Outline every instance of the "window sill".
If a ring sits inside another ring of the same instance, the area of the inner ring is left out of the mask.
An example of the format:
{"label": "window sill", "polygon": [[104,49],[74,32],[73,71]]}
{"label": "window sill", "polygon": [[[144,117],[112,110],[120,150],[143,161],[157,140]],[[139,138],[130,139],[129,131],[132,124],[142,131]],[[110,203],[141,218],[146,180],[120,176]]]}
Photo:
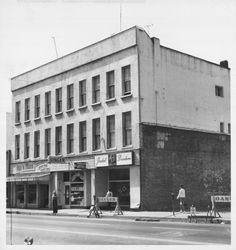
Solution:
{"label": "window sill", "polygon": [[21,125],[21,122],[17,122],[16,121],[15,126],[17,126]]}
{"label": "window sill", "polygon": [[122,149],[129,149],[133,148],[133,145],[126,145],[128,146],[123,146]]}
{"label": "window sill", "polygon": [[59,116],[63,114],[63,112],[61,111],[56,113],[55,112],[55,116]]}
{"label": "window sill", "polygon": [[81,106],[77,109],[81,110],[83,110],[87,109],[87,105],[83,105],[85,106]]}
{"label": "window sill", "polygon": [[78,153],[81,155],[85,155],[88,154],[88,151],[83,151]]}
{"label": "window sill", "polygon": [[39,117],[35,118],[34,119],[35,123],[36,122],[41,120],[41,118]]}
{"label": "window sill", "polygon": [[121,99],[131,98],[133,96],[131,92],[130,94],[123,95],[122,94]]}
{"label": "window sill", "polygon": [[117,147],[112,147],[114,148],[107,148],[106,151],[116,151],[117,149]]}
{"label": "window sill", "polygon": [[114,98],[107,99],[105,102],[108,103],[116,101],[116,100],[115,96]]}
{"label": "window sill", "polygon": [[44,118],[47,119],[52,117],[52,115],[50,114],[46,115],[45,114]]}
{"label": "window sill", "polygon": [[72,113],[76,110],[73,108],[66,110],[66,113]]}
{"label": "window sill", "polygon": [[24,123],[26,124],[32,122],[29,120],[25,120]]}
{"label": "window sill", "polygon": [[101,153],[103,151],[100,149],[96,149],[98,150],[92,150],[92,153]]}
{"label": "window sill", "polygon": [[71,157],[75,156],[75,153],[73,152],[71,153],[67,153],[66,157]]}
{"label": "window sill", "polygon": [[101,104],[101,102],[96,102],[98,103],[92,103],[91,106],[94,107],[102,105]]}

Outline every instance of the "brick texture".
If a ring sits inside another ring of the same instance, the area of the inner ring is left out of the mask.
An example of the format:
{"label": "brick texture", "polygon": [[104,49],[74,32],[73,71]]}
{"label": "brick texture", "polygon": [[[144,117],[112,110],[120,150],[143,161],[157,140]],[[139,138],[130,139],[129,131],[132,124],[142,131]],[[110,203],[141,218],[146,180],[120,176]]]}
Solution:
{"label": "brick texture", "polygon": [[[141,210],[167,210],[171,211],[172,207],[171,192],[173,192],[175,196],[174,204],[177,211],[179,208],[179,203],[176,199],[180,184],[184,185],[186,192],[186,209],[188,210],[192,203],[196,207],[198,211],[202,210],[207,211],[207,206],[211,204],[210,197],[213,194],[230,194],[231,190],[230,181],[230,136],[225,134],[217,134],[155,126],[145,124],[141,124],[141,193]],[[229,209],[229,204],[216,204],[222,209],[226,208]]]}

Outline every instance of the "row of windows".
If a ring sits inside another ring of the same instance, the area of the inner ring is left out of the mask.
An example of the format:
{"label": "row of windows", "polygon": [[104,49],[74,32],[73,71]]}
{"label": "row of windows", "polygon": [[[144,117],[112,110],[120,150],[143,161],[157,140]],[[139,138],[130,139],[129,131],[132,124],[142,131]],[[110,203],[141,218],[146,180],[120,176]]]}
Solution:
{"label": "row of windows", "polygon": [[[132,145],[132,138],[131,115],[130,111],[122,114],[122,126],[123,142],[123,146],[127,146]],[[107,121],[107,149],[114,148],[116,144],[115,139],[116,135],[115,124],[115,115],[110,115],[112,116],[107,116],[106,123]],[[100,118],[92,119],[92,150],[99,150],[101,146],[101,137],[100,122]],[[83,152],[87,151],[87,121],[83,121],[79,123],[79,152]],[[67,136],[66,140],[67,144],[67,153],[69,154],[74,152],[74,124],[67,124]],[[62,140],[63,142],[62,133],[62,126],[55,127],[55,154],[58,155],[62,154]],[[51,155],[51,145],[52,141],[51,134],[51,128],[46,128],[44,135],[45,157]],[[36,158],[40,156],[40,130],[34,132],[34,157]],[[30,157],[30,133],[24,133],[24,158],[26,159]],[[15,135],[15,158],[16,160],[20,158],[20,135]]]}
{"label": "row of windows", "polygon": [[[126,65],[128,66],[122,67],[122,95],[125,96],[131,94],[131,82],[130,65]],[[115,98],[115,71],[113,70],[106,73],[106,78],[107,100]],[[97,76],[92,77],[92,104],[100,103],[100,75],[95,75]],[[83,107],[87,105],[87,100],[86,96],[87,96],[86,80],[79,81],[79,107]],[[74,108],[74,84],[67,85],[67,110],[70,110]],[[55,94],[55,112],[58,113],[62,112],[62,87],[56,89]],[[51,115],[51,91],[45,93],[45,116]],[[40,95],[36,95],[34,98],[34,119],[40,118]],[[25,109],[24,120],[29,122],[30,118],[30,98],[26,98],[24,105]],[[21,116],[20,111],[20,101],[17,101],[15,109],[15,122],[20,123]]]}

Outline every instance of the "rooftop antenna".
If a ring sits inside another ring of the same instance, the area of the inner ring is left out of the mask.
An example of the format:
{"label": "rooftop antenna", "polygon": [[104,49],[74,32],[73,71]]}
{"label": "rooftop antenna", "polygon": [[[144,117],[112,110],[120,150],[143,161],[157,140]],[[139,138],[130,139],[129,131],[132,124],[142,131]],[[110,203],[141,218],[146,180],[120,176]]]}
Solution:
{"label": "rooftop antenna", "polygon": [[120,2],[120,32],[122,29],[122,4]]}
{"label": "rooftop antenna", "polygon": [[146,29],[149,36],[150,34],[150,28],[154,26],[154,24],[149,24],[144,26]]}
{"label": "rooftop antenna", "polygon": [[56,57],[58,58],[58,54],[57,49],[55,37],[52,37],[52,38],[54,42],[55,49],[56,53]]}

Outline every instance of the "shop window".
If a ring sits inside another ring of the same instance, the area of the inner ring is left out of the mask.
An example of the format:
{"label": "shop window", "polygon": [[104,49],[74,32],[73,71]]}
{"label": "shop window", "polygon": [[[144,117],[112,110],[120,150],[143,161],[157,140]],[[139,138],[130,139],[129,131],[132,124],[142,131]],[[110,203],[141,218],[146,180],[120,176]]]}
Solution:
{"label": "shop window", "polygon": [[20,185],[16,185],[16,190],[17,204],[21,204],[24,203],[24,185],[22,184]]}
{"label": "shop window", "polygon": [[28,203],[31,204],[36,204],[36,184],[29,184],[28,187]]}
{"label": "shop window", "polygon": [[70,194],[70,204],[73,206],[83,206],[85,205],[84,200],[84,172],[82,171],[74,171],[76,172],[71,172],[71,177]]}

